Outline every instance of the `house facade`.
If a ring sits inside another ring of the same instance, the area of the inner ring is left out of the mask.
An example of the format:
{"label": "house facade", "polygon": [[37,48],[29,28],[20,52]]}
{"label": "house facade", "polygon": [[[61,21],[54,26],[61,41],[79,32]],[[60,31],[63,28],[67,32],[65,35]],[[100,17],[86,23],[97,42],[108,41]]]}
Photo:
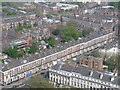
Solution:
{"label": "house facade", "polygon": [[87,67],[81,66],[72,65],[64,63],[59,63],[53,66],[53,67],[49,69],[49,80],[50,80],[56,84],[61,85],[66,85],[75,87],[80,88],[90,88],[91,90],[94,89],[96,90],[96,88],[106,89],[110,88],[108,89],[112,88],[110,89],[115,88],[120,88],[120,85],[118,84],[118,80],[120,80],[120,76],[119,78],[116,73],[111,75],[111,73],[109,72],[103,72],[92,69]]}
{"label": "house facade", "polygon": [[[1,84],[8,84],[23,78],[27,77],[27,74],[31,73],[32,74],[37,73],[39,70],[48,68],[49,67],[53,66],[55,62],[69,59],[76,56],[80,55],[84,53],[95,49],[114,41],[115,33],[116,32],[108,32],[110,33],[98,34],[98,36],[99,37],[95,37],[89,38],[91,37],[87,38],[89,39],[85,38],[80,41],[80,40],[67,43],[63,45],[55,46],[57,47],[44,51],[46,52],[42,52],[39,54],[35,54],[27,55],[23,57],[15,59],[10,62],[2,64],[2,67],[1,74],[0,74],[2,78]],[[93,33],[93,35],[97,35],[97,34]]]}

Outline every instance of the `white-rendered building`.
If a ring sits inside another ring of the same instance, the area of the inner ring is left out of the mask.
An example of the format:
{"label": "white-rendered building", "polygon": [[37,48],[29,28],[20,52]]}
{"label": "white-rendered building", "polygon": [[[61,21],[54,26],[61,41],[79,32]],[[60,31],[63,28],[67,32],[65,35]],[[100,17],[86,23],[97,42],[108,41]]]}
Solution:
{"label": "white-rendered building", "polygon": [[102,88],[109,90],[106,88],[112,88],[110,89],[114,88],[112,89],[116,88],[120,88],[119,83],[118,85],[118,80],[120,80],[120,77],[117,76],[117,72],[116,74],[114,74],[110,72],[99,71],[94,69],[89,68],[84,66],[79,66],[73,65],[62,63],[61,62],[55,65],[51,68],[49,70],[49,80],[50,80],[54,83],[60,85],[65,85],[81,88],[90,88],[92,90],[95,88],[100,88],[104,89]]}

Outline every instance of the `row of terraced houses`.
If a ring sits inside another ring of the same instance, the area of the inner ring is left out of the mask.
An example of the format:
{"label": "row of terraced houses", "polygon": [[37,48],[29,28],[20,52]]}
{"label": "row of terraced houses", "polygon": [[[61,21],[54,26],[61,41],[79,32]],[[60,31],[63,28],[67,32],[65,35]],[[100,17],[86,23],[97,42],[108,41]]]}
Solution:
{"label": "row of terraced houses", "polygon": [[26,78],[28,75],[29,74],[33,74],[38,72],[39,70],[48,68],[49,67],[53,66],[55,61],[59,61],[66,60],[71,58],[82,54],[89,51],[93,50],[102,46],[106,44],[114,41],[115,33],[116,32],[110,31],[111,32],[105,31],[107,32],[103,31],[105,32],[96,32],[92,33],[89,37],[74,41],[69,42],[62,45],[58,45],[55,47],[45,51],[46,52],[37,53],[32,55],[28,55],[18,59],[18,58],[9,62],[5,63],[1,65],[2,70],[0,72],[0,83],[3,84],[9,84],[20,79]]}

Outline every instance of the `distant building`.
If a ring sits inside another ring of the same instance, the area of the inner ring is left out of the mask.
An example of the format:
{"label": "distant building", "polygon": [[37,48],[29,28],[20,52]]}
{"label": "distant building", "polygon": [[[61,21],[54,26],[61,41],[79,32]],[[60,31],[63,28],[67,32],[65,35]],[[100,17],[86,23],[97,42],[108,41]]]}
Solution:
{"label": "distant building", "polygon": [[[3,63],[2,66],[0,65],[2,69],[1,71],[0,69],[0,84],[9,84],[15,81],[19,80],[23,78],[26,78],[30,73],[30,75],[38,72],[39,70],[48,68],[49,67],[50,67],[58,61],[66,60],[83,54],[90,51],[100,47],[107,44],[107,43],[112,42],[114,41],[115,33],[116,32],[105,32],[101,33],[97,32],[93,32],[95,33],[92,33],[91,38],[90,36],[80,40],[71,41],[71,42],[63,44],[61,44],[54,48],[46,49],[46,52],[42,51],[39,53],[32,54],[24,56],[24,57],[13,59],[10,61],[5,61],[8,63]],[[106,74],[104,78],[101,80],[99,80],[99,76],[101,74],[96,74],[98,75],[97,77],[98,79],[96,79],[96,76],[92,78],[93,77],[88,76],[87,79],[85,79],[86,77],[83,75],[85,80],[87,81],[87,80],[91,81],[87,84],[83,84],[84,83],[86,82],[82,81],[82,87],[85,85],[89,85],[89,87],[97,87],[97,88],[102,86],[104,89],[105,86],[103,85],[107,85],[106,87],[110,86],[112,87],[119,88],[116,84],[116,77],[111,79],[111,77],[107,78],[106,79]],[[71,74],[72,74],[72,72],[70,66],[67,68],[69,69]],[[89,69],[87,69],[81,71],[86,73],[90,71],[84,71]],[[104,84],[102,85],[101,84],[99,85],[97,84],[98,82]],[[55,73],[59,72],[59,70],[58,69]],[[57,80],[58,78],[58,77],[54,79]],[[90,73],[86,74],[86,75],[90,75],[88,74]],[[51,76],[54,77],[54,75]],[[68,75],[65,76],[68,77]],[[75,78],[77,77],[75,76],[74,76]],[[76,69],[79,70],[81,69]],[[63,80],[62,78],[61,81]],[[102,82],[105,81],[107,82]],[[97,73],[96,71],[95,73]],[[53,74],[53,71],[52,72]]]}
{"label": "distant building", "polygon": [[67,10],[74,9],[78,8],[78,5],[68,4],[61,3],[57,3],[56,6],[58,7],[62,10]]}
{"label": "distant building", "polygon": [[80,61],[80,65],[85,65],[91,68],[98,69],[98,70],[102,70],[103,68],[103,59],[101,58],[96,58],[92,56],[84,56],[81,58],[80,59],[79,63]]}
{"label": "distant building", "polygon": [[66,85],[75,87],[80,88],[89,88],[91,90],[95,90],[99,88],[107,90],[109,89],[110,90],[114,90],[114,88],[120,88],[120,86],[118,82],[119,79],[120,81],[120,77],[117,76],[117,73],[105,72],[93,69],[83,66],[77,66],[64,63],[59,63],[53,66],[53,67],[49,69],[49,80],[50,80],[57,85]]}
{"label": "distant building", "polygon": [[25,10],[31,9],[35,9],[36,7],[36,5],[34,3],[30,2],[28,3],[26,3],[22,6],[18,8]]}
{"label": "distant building", "polygon": [[23,48],[29,46],[29,41],[32,40],[28,38],[27,40],[21,39],[16,39],[18,40],[11,41],[10,45],[13,46],[18,46],[18,48]]}
{"label": "distant building", "polygon": [[84,11],[85,15],[86,13],[93,14],[95,10],[96,9],[85,9]]}
{"label": "distant building", "polygon": [[8,56],[6,54],[0,53],[0,59],[3,60],[8,58]]}
{"label": "distant building", "polygon": [[41,24],[41,19],[40,18],[36,18],[36,14],[29,14],[27,15],[23,15],[17,16],[19,15],[12,17],[4,17],[2,21],[2,30],[16,29],[17,28],[21,26],[28,25],[32,25],[36,23],[39,25],[40,22]]}
{"label": "distant building", "polygon": [[50,36],[50,30],[45,26],[39,26],[39,27],[28,29],[30,30],[25,31],[21,31],[21,32],[23,36],[23,38],[26,37],[31,37],[33,39],[38,41],[38,39],[47,38]]}

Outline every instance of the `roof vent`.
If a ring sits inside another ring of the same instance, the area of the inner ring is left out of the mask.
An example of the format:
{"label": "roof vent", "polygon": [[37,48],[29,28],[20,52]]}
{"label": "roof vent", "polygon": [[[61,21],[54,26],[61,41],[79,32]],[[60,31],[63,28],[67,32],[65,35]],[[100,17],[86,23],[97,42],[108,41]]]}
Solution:
{"label": "roof vent", "polygon": [[115,73],[115,76],[117,76],[117,73]]}
{"label": "roof vent", "polygon": [[26,63],[27,61],[28,60],[23,60],[23,63]]}
{"label": "roof vent", "polygon": [[115,80],[114,79],[114,77],[111,77],[111,81]]}
{"label": "roof vent", "polygon": [[103,78],[103,74],[101,72],[100,77],[101,80]]}
{"label": "roof vent", "polygon": [[90,74],[91,77],[93,75],[93,71],[91,71]]}

